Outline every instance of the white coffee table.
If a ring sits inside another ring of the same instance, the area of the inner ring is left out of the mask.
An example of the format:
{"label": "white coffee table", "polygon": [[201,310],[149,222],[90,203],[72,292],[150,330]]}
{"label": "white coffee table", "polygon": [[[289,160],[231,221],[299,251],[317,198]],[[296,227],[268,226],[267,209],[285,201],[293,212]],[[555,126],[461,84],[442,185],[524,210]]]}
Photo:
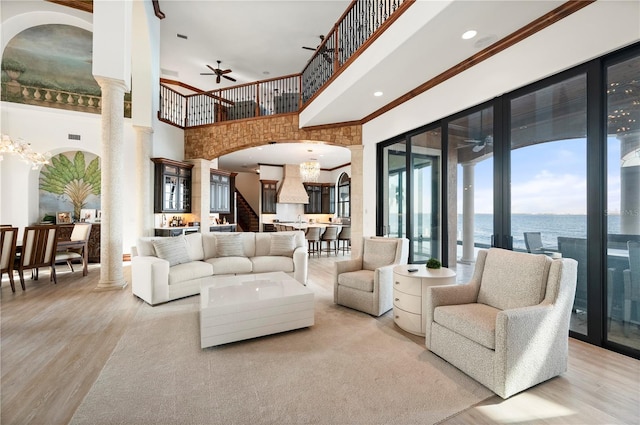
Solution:
{"label": "white coffee table", "polygon": [[312,291],[284,272],[273,272],[245,275],[213,277],[207,282],[201,285],[200,323],[201,343],[202,348],[208,347],[310,326],[314,325],[314,295]]}

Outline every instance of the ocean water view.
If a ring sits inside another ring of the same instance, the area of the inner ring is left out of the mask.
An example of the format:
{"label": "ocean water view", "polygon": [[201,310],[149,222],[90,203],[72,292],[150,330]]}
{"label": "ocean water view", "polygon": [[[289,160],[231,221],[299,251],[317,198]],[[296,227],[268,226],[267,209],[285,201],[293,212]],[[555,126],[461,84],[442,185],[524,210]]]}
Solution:
{"label": "ocean water view", "polygon": [[[586,215],[534,214],[512,214],[511,221],[514,250],[526,250],[524,239],[524,232],[540,232],[544,246],[551,247],[557,247],[557,236],[586,238],[587,219]],[[474,243],[480,247],[490,246],[493,233],[493,214],[474,214]],[[620,215],[609,215],[608,220],[608,234],[620,234]],[[419,229],[414,232],[416,237],[422,235],[427,241],[430,236],[430,229],[426,225]],[[458,214],[458,222],[457,237],[458,241],[462,241],[462,214]],[[397,225],[396,216],[392,215],[390,229],[392,235],[397,234]],[[430,223],[430,215],[423,213],[421,223]]]}
{"label": "ocean water view", "polygon": [[[586,238],[587,219],[586,215],[528,214],[512,214],[511,219],[511,224],[514,250],[526,250],[524,239],[524,232],[540,232],[544,246],[551,247],[557,247],[557,240],[558,236]],[[475,243],[479,245],[490,245],[493,232],[493,214],[475,214],[474,231]],[[618,216],[609,216],[609,232],[618,233],[620,220]],[[458,240],[462,240],[462,215],[458,214]]]}

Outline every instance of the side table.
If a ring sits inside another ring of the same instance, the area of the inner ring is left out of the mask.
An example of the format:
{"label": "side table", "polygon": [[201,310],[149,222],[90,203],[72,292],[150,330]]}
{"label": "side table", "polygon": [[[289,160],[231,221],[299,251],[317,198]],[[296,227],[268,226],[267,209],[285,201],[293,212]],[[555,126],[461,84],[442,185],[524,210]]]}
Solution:
{"label": "side table", "polygon": [[[454,284],[456,273],[445,267],[438,269],[428,269],[424,264],[416,265],[399,265],[393,268],[394,276],[394,305],[393,309],[394,321],[399,327],[408,332],[421,336],[425,336],[425,317],[426,293],[428,287],[436,285]],[[419,270],[415,272],[409,272],[408,269],[415,269]]]}

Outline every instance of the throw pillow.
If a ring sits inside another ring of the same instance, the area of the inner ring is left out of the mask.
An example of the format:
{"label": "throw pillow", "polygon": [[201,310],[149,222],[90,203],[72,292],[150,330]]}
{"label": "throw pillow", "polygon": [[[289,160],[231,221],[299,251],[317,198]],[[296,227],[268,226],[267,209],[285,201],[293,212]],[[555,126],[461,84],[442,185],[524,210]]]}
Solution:
{"label": "throw pillow", "polygon": [[241,233],[233,233],[226,235],[215,235],[216,245],[216,253],[217,257],[240,257],[244,256],[243,242]]}
{"label": "throw pillow", "polygon": [[156,254],[160,258],[168,261],[170,266],[191,262],[191,259],[188,253],[186,242],[183,236],[178,236],[176,237],[166,237],[157,239],[152,241]]}
{"label": "throw pillow", "polygon": [[368,270],[374,270],[377,268],[393,264],[396,254],[398,241],[394,240],[390,240],[382,238],[378,238],[374,239],[366,239],[365,241],[363,253],[363,269]]}
{"label": "throw pillow", "polygon": [[295,240],[295,235],[291,234],[271,234],[270,255],[273,256],[292,256],[294,251],[296,247]]}

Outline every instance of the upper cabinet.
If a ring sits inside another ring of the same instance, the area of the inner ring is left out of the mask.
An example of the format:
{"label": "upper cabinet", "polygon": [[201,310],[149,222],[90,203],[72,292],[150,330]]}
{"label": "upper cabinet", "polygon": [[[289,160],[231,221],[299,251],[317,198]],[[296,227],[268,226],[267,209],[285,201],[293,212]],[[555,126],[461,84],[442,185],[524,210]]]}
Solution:
{"label": "upper cabinet", "polygon": [[321,197],[322,183],[304,183],[305,190],[306,190],[309,197],[309,202],[304,205],[304,214],[319,214],[322,212]]}
{"label": "upper cabinet", "polygon": [[335,186],[332,184],[323,184],[322,187],[321,204],[322,214],[335,214]]}
{"label": "upper cabinet", "polygon": [[191,213],[191,170],[194,165],[163,158],[150,158],[155,163],[154,196],[154,213]]}
{"label": "upper cabinet", "polygon": [[261,180],[262,190],[262,214],[276,214],[276,196],[277,192],[276,190],[277,180]]}
{"label": "upper cabinet", "polygon": [[335,186],[330,183],[304,183],[305,190],[306,190],[309,197],[309,203],[304,205],[304,214],[331,214],[335,213]]}
{"label": "upper cabinet", "polygon": [[233,180],[232,173],[215,169],[210,170],[210,213],[216,213],[227,214],[231,213],[231,201],[232,197],[231,195],[235,188]]}

